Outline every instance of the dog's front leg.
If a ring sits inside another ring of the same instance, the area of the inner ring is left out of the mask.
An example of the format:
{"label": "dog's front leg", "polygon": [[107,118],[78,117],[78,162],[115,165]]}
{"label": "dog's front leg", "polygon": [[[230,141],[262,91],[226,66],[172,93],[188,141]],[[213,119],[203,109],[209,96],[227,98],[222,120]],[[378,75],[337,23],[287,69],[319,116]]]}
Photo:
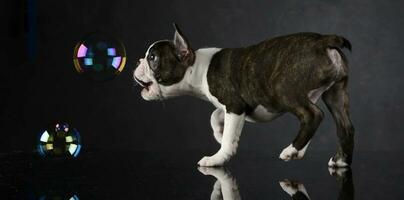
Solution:
{"label": "dog's front leg", "polygon": [[211,118],[211,124],[213,132],[213,134],[216,140],[219,144],[221,144],[224,128],[224,112],[223,110],[218,108],[212,113]]}
{"label": "dog's front leg", "polygon": [[215,154],[209,157],[205,157],[201,159],[198,163],[198,165],[203,166],[221,166],[231,158],[236,152],[240,135],[244,124],[245,118],[245,114],[243,113],[239,115],[237,114],[225,112],[224,117],[224,129],[221,143],[221,147],[219,151]]}

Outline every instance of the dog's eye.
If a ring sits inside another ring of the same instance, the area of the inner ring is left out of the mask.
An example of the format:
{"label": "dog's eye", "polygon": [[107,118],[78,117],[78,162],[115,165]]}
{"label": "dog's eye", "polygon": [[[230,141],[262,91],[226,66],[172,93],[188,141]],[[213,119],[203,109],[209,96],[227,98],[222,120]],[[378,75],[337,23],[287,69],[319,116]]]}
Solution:
{"label": "dog's eye", "polygon": [[150,62],[151,61],[155,61],[156,57],[154,54],[150,54],[148,58]]}

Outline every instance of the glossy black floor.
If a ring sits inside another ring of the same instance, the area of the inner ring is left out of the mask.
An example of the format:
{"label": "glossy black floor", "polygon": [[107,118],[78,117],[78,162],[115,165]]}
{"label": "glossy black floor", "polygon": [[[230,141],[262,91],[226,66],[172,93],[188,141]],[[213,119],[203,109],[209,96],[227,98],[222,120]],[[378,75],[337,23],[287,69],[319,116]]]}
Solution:
{"label": "glossy black floor", "polygon": [[40,159],[33,153],[14,152],[0,155],[0,185],[1,199],[67,199],[212,199],[384,199],[403,199],[404,195],[403,172],[404,162],[393,152],[357,152],[354,164],[351,169],[334,170],[327,167],[329,153],[323,152],[311,152],[303,160],[288,162],[279,161],[276,154],[267,155],[245,152],[240,152],[235,159],[224,168],[198,168],[196,163],[203,153],[199,151],[185,152],[140,152],[95,150],[88,152],[83,152],[77,160],[48,160]]}

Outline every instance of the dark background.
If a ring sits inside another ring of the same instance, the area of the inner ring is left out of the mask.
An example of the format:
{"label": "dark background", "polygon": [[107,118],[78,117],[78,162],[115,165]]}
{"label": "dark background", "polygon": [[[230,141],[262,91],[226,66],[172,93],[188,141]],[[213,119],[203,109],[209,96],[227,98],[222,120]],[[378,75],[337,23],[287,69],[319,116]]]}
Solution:
{"label": "dark background", "polygon": [[[252,44],[274,36],[299,32],[333,33],[342,35],[350,40],[353,46],[353,53],[348,55],[350,62],[350,81],[351,113],[356,130],[356,151],[402,151],[404,106],[403,82],[404,25],[403,16],[404,1],[360,0],[326,0],[305,1],[295,0],[261,1],[216,0],[194,1],[176,0],[138,1],[126,0],[104,1],[60,0],[56,1],[36,0],[18,1],[6,0],[1,2],[2,36],[2,60],[0,80],[0,126],[0,152],[29,151],[34,150],[37,134],[50,123],[56,121],[67,121],[81,132],[84,149],[116,149],[166,151],[179,151],[196,149],[207,154],[215,152],[219,148],[212,135],[209,121],[213,106],[206,102],[190,97],[182,97],[165,101],[164,105],[159,102],[146,102],[140,96],[140,88],[135,87],[132,76],[136,60],[141,57],[152,42],[161,39],[171,39],[173,35],[172,21],[178,23],[194,48],[213,46],[220,47],[237,47]],[[112,33],[126,45],[128,61],[123,73],[114,80],[104,83],[88,81],[79,76],[74,70],[72,59],[73,49],[77,41],[94,29]],[[240,142],[240,151],[250,152],[279,152],[291,142],[298,130],[298,121],[291,114],[286,114],[273,122],[264,124],[246,124]],[[335,151],[336,139],[334,122],[326,110],[326,117],[310,145],[309,151],[324,150],[331,154]]]}

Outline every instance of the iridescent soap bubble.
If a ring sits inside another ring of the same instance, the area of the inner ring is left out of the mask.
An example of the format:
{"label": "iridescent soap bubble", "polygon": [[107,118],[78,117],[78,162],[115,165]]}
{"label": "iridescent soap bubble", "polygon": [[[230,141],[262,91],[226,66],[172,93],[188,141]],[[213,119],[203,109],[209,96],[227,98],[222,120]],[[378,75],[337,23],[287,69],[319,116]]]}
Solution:
{"label": "iridescent soap bubble", "polygon": [[55,158],[76,158],[79,154],[82,148],[80,135],[78,131],[74,128],[70,127],[67,123],[57,123],[52,125],[41,133],[39,137],[39,141],[37,147],[38,152],[42,157]]}
{"label": "iridescent soap bubble", "polygon": [[76,45],[74,49],[73,60],[74,66],[77,72],[82,75],[92,80],[103,81],[112,79],[121,73],[124,68],[126,61],[126,53],[124,45],[119,41],[105,34],[101,33],[94,33],[88,35],[81,40]]}

